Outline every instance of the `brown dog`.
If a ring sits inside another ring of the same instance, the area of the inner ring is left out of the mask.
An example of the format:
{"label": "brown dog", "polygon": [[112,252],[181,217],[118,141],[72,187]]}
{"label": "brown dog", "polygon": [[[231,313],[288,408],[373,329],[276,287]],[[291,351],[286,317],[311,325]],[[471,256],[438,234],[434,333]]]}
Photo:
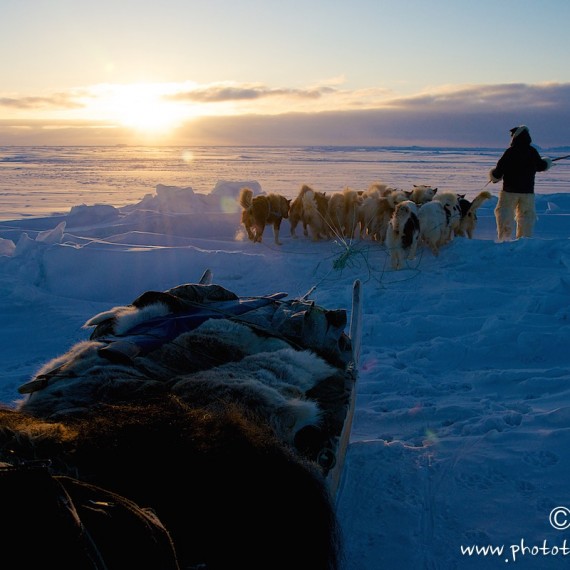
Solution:
{"label": "brown dog", "polygon": [[308,229],[313,241],[317,241],[321,239],[328,239],[330,236],[329,226],[327,222],[327,214],[329,203],[329,197],[323,192],[317,192],[310,188],[302,195],[303,217],[303,221]]}
{"label": "brown dog", "polygon": [[239,202],[242,208],[242,223],[245,227],[249,239],[254,242],[261,242],[264,230],[266,225],[272,224],[275,244],[280,246],[279,233],[282,219],[287,219],[289,215],[290,200],[278,194],[272,193],[265,195],[260,195],[253,197],[253,191],[248,188],[242,188],[239,197]]}
{"label": "brown dog", "polygon": [[302,223],[304,236],[308,236],[308,228],[304,217],[303,198],[307,192],[312,190],[309,185],[303,184],[298,195],[291,203],[289,213],[289,218],[291,237],[296,238],[296,228],[299,223]]}
{"label": "brown dog", "polygon": [[362,201],[361,195],[356,191],[349,188],[345,187],[342,192],[336,192],[331,195],[329,199],[326,219],[330,232],[337,237],[345,237],[353,240],[359,219],[358,216],[358,209]]}

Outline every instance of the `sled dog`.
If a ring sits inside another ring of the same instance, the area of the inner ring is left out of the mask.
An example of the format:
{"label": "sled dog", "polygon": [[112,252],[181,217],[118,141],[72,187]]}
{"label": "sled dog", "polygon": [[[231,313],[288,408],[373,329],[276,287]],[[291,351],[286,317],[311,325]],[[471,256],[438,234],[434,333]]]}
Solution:
{"label": "sled dog", "polygon": [[253,196],[253,191],[248,188],[242,188],[239,197],[239,202],[242,208],[242,217],[241,221],[245,228],[249,239],[254,242],[261,242],[266,225],[272,224],[273,228],[274,241],[276,245],[281,245],[279,238],[279,233],[282,220],[289,217],[290,200],[278,194],[272,193],[264,195]]}
{"label": "sled dog", "polygon": [[413,201],[409,200],[397,204],[388,224],[386,235],[385,244],[390,256],[392,269],[397,270],[401,268],[405,259],[413,260],[416,254],[420,231],[420,227],[416,205]]}
{"label": "sled dog", "polygon": [[483,202],[491,198],[492,197],[490,192],[483,190],[471,202],[465,198],[465,195],[459,195],[459,205],[461,212],[461,217],[459,225],[455,230],[455,235],[460,236],[466,236],[471,240],[477,225],[477,217],[476,212]]}

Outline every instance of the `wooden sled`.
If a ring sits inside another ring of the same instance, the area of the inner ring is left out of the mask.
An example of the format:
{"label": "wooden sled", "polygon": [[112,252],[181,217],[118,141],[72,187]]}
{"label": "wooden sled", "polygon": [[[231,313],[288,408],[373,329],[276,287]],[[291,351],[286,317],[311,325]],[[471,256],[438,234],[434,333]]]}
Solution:
{"label": "wooden sled", "polygon": [[[14,493],[11,527],[23,546],[29,536],[29,515],[38,520],[42,549],[20,551],[41,557],[25,567],[36,567],[42,560],[63,570],[79,569],[74,557],[66,566],[59,553],[71,554],[84,544],[72,533],[61,533],[51,519],[60,520],[60,505],[69,510],[77,499],[79,531],[94,530],[94,544],[104,563],[92,569],[155,568],[236,568],[289,570],[299,565],[316,570],[340,569],[342,545],[335,513],[354,412],[361,333],[361,283],[354,282],[350,323],[347,309],[325,309],[309,299],[313,289],[301,298],[288,299],[285,292],[243,298],[215,283],[209,270],[199,280],[164,291],[146,291],[131,303],[99,313],[84,323],[93,330],[89,337],[47,363],[18,390],[25,395],[16,410],[1,410],[0,475],[5,475],[0,491],[9,498],[16,489],[27,495],[29,509],[20,509],[22,502]],[[39,461],[50,485],[71,477],[78,485],[65,490],[72,498],[44,511],[36,497],[54,498],[26,474]],[[154,527],[142,515],[128,521],[114,510],[121,505],[157,514]],[[91,501],[101,502],[99,519],[93,519]],[[116,541],[117,527],[133,539]],[[86,498],[84,483],[98,487]],[[107,499],[107,490],[126,500]],[[30,484],[37,492],[25,492]],[[137,561],[130,555],[136,549]]]}
{"label": "wooden sled", "polygon": [[[173,378],[195,374],[203,384],[210,386],[203,376],[209,372],[214,385],[222,378],[242,377],[241,381],[262,381],[272,373],[280,381],[280,360],[272,369],[271,361],[283,352],[303,354],[302,368],[291,368],[289,360],[284,361],[290,383],[278,388],[281,392],[277,398],[288,400],[282,407],[290,405],[297,415],[298,406],[318,411],[319,421],[289,426],[290,417],[276,421],[276,434],[302,457],[316,464],[323,474],[332,496],[336,497],[340,485],[345,455],[349,442],[354,412],[362,325],[361,281],[354,281],[350,323],[345,309],[327,309],[308,299],[312,290],[301,298],[287,299],[286,292],[254,297],[240,297],[213,282],[212,272],[207,269],[197,283],[182,285],[163,292],[147,291],[126,307],[117,307],[90,319],[85,325],[93,328],[91,339],[96,352],[94,370],[99,370],[108,362],[113,366],[136,370],[153,369],[152,383],[170,385]],[[45,369],[18,390],[23,394],[31,394],[26,407],[33,413],[44,416],[66,413],[65,409],[46,410],[41,398],[46,398],[49,405],[59,406],[66,399],[63,390],[73,390],[73,380],[68,380],[69,371],[67,359],[63,358],[52,368]],[[232,327],[262,340],[263,346],[277,344],[281,349],[261,350],[258,361],[239,346],[242,340]],[[113,393],[101,394],[101,385],[88,374],[81,384],[87,395],[90,389],[88,382],[93,381],[93,393],[98,400],[113,402]],[[126,312],[134,325],[126,328],[117,324]],[[293,385],[303,373],[309,388]],[[206,325],[217,328],[203,339],[200,335]],[[315,382],[311,384],[312,362],[318,361],[314,374]],[[246,359],[250,368],[243,371],[236,370]],[[152,311],[161,306],[165,313],[156,317]],[[269,381],[267,390],[275,388],[275,378]],[[56,389],[57,397],[50,400],[48,393]],[[133,321],[131,316],[138,311],[142,317]],[[226,383],[232,391],[235,381],[231,380]],[[162,372],[163,357],[169,359]]]}

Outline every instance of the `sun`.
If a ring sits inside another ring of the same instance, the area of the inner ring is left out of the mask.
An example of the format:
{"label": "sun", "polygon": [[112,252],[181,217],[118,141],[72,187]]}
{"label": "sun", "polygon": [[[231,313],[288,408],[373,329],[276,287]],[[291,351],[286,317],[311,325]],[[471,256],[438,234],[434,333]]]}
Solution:
{"label": "sun", "polygon": [[168,89],[162,84],[148,84],[119,85],[107,86],[101,105],[106,116],[118,124],[136,131],[149,134],[166,134],[178,127],[187,119],[191,118],[192,112],[188,107],[168,99]]}

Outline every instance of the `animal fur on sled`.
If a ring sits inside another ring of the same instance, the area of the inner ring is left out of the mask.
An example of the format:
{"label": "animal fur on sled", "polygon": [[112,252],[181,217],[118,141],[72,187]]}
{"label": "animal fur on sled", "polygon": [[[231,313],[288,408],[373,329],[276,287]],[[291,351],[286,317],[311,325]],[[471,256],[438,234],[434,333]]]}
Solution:
{"label": "animal fur on sled", "polygon": [[[288,570],[298,567],[301,560],[307,569],[332,570],[338,568],[340,539],[333,506],[320,472],[277,438],[245,407],[236,402],[230,405],[212,402],[207,406],[189,404],[170,394],[147,395],[122,404],[93,403],[91,407],[55,420],[33,417],[28,411],[0,410],[0,459],[19,462],[43,460],[51,462],[51,473],[70,476],[114,492],[156,513],[171,536],[181,568]],[[109,547],[121,552],[121,535],[116,532]],[[153,570],[170,568],[168,558],[153,566]],[[121,559],[136,562],[137,556],[125,552]],[[107,570],[123,570],[130,565],[114,565]],[[41,533],[50,537],[51,526],[47,525]],[[33,549],[34,535],[29,538]]]}
{"label": "animal fur on sled", "polygon": [[59,570],[123,570],[130,567],[139,570],[181,570],[172,539],[168,531],[152,509],[140,506],[126,496],[76,478],[76,474],[70,468],[68,476],[50,468],[49,458],[62,457],[53,445],[62,444],[70,430],[61,425],[50,425],[19,414],[11,410],[0,410],[0,501],[4,523],[0,541],[4,549],[4,567],[24,569],[55,568]]}
{"label": "animal fur on sled", "polygon": [[192,331],[178,336],[175,340],[146,355],[134,357],[133,363],[114,362],[103,356],[106,343],[94,340],[80,342],[63,355],[52,360],[42,367],[35,378],[44,382],[44,386],[32,394],[23,407],[35,415],[55,418],[87,409],[95,402],[126,402],[140,394],[157,393],[167,390],[179,395],[184,402],[205,404],[212,399],[229,403],[236,400],[245,402],[272,427],[276,435],[292,444],[298,431],[309,425],[317,426],[320,422],[321,412],[317,403],[305,397],[305,393],[327,378],[333,381],[338,370],[310,351],[297,351],[286,342],[270,337],[259,337],[247,326],[223,319],[211,319]]}
{"label": "animal fur on sled", "polygon": [[335,570],[339,565],[340,542],[335,513],[325,478],[328,467],[320,461],[321,450],[335,449],[332,442],[342,429],[352,380],[342,357],[348,352],[342,332],[347,319],[343,311],[326,311],[306,301],[271,303],[238,318],[223,314],[145,349],[136,335],[134,345],[140,352],[118,350],[131,345],[130,335],[163,319],[185,315],[192,306],[238,300],[234,294],[216,285],[189,285],[162,292],[146,292],[129,305],[113,308],[91,318],[86,324],[94,329],[89,340],[81,342],[43,366],[20,391],[28,395],[15,410],[0,410],[0,452],[15,461],[49,460],[55,473],[69,474],[122,495],[155,511],[174,541],[181,568],[231,569],[236,568],[289,570],[303,565],[314,570]]}
{"label": "animal fur on sled", "polygon": [[248,188],[242,188],[239,197],[239,202],[242,208],[242,222],[246,230],[249,239],[254,242],[261,242],[266,225],[272,225],[275,244],[280,245],[279,237],[279,233],[282,220],[289,218],[289,213],[290,201],[283,196],[273,193],[266,195],[253,196],[253,191]]}

